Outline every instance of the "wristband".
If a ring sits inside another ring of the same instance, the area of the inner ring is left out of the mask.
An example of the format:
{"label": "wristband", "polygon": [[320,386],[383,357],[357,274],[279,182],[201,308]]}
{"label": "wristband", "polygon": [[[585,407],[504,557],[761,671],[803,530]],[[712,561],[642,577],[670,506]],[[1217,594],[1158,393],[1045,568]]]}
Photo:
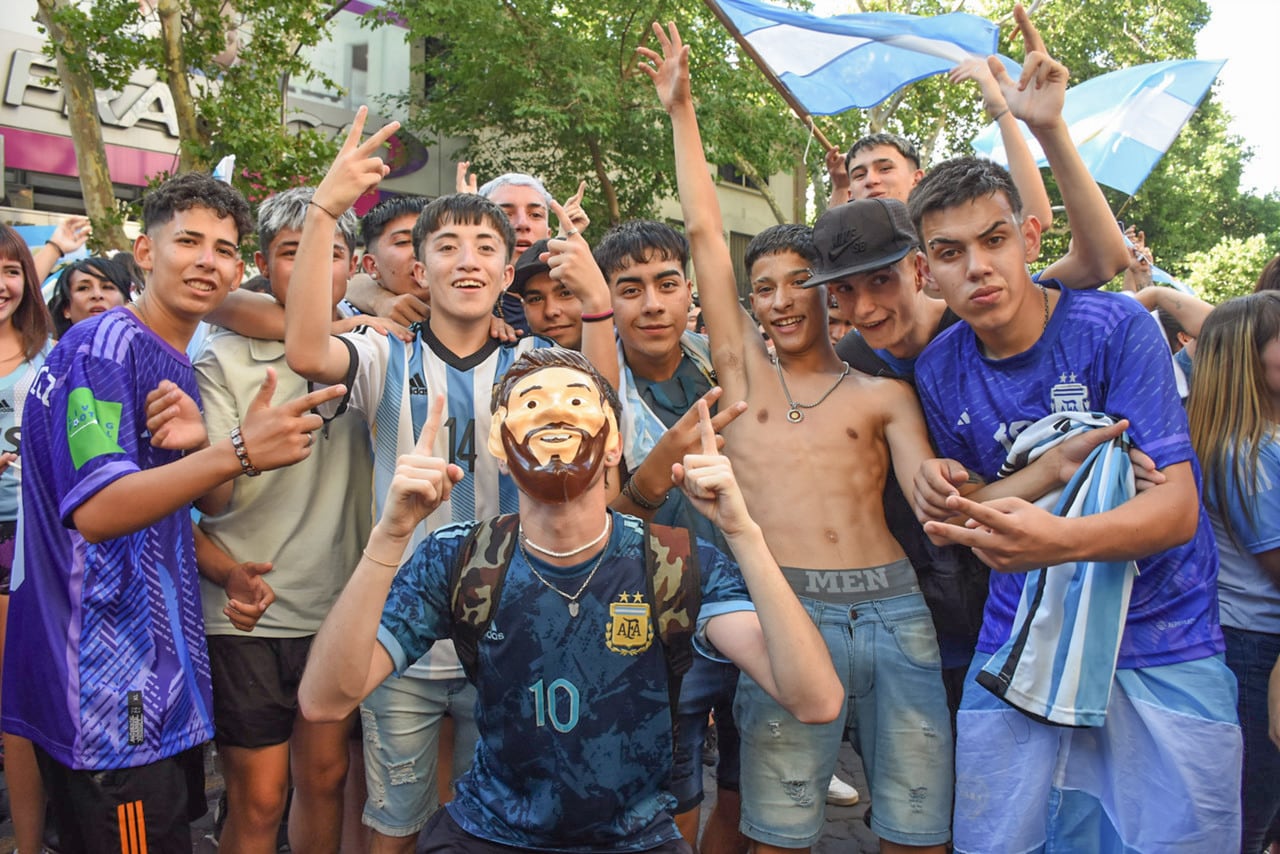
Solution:
{"label": "wristband", "polygon": [[655,511],[662,507],[666,497],[656,502],[649,499],[641,494],[633,476],[626,481],[621,490],[621,494],[638,506],[646,510]]}
{"label": "wristband", "polygon": [[52,239],[45,240],[45,245],[50,245],[54,247],[60,254],[60,256],[64,256],[69,253],[64,249]]}
{"label": "wristband", "polygon": [[582,314],[580,318],[582,322],[587,323],[604,321],[613,318],[614,314],[613,309],[608,310],[592,314]]}
{"label": "wristband", "polygon": [[1006,114],[1010,112],[1009,108],[1007,106],[992,117],[991,121],[996,122]]}
{"label": "wristband", "polygon": [[308,205],[314,206],[326,214],[336,222],[340,218],[334,214],[327,208],[317,202],[313,199],[308,201]]}
{"label": "wristband", "polygon": [[387,568],[395,570],[399,570],[399,564],[384,562],[371,555],[366,548],[361,550],[365,558],[374,563]]}
{"label": "wristband", "polygon": [[230,433],[230,438],[236,455],[241,467],[242,473],[250,477],[256,477],[262,472],[254,466],[248,454],[241,432],[240,425],[233,427]]}

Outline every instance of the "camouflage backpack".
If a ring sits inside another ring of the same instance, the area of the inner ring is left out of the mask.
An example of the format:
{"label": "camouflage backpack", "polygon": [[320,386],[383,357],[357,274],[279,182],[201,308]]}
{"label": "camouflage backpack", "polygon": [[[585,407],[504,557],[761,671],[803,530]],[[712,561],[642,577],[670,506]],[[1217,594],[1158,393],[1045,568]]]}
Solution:
{"label": "camouflage backpack", "polygon": [[[694,634],[701,601],[701,578],[692,536],[687,529],[644,523],[646,581],[655,633],[660,640],[665,657],[673,730],[677,720],[677,706],[682,678],[692,664]],[[478,643],[489,627],[502,592],[509,563],[517,545],[519,522],[517,513],[482,520],[466,538],[451,569],[449,583],[453,643],[466,674],[473,684],[477,679]]]}

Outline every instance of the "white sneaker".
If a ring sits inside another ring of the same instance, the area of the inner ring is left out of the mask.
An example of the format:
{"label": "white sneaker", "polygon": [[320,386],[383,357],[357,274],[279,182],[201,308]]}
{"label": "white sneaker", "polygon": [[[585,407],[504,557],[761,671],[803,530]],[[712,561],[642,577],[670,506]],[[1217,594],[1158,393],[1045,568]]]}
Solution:
{"label": "white sneaker", "polygon": [[859,802],[860,796],[856,788],[833,774],[826,797],[827,804],[839,806],[853,806]]}

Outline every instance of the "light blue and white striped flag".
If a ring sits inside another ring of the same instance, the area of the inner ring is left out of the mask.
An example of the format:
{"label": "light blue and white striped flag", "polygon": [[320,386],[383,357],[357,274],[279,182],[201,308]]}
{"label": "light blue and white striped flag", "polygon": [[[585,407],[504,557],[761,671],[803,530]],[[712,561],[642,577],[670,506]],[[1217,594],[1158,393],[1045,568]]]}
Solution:
{"label": "light blue and white striped flag", "polygon": [[[1180,132],[1215,79],[1226,60],[1171,60],[1132,67],[1095,77],[1067,90],[1063,113],[1074,141],[1095,181],[1132,196]],[[1007,165],[1007,159],[997,124],[989,124],[971,144],[976,154]],[[1048,164],[1037,142],[1024,126],[1023,133],[1040,167]]]}
{"label": "light blue and white striped flag", "polygon": [[995,53],[999,27],[984,18],[962,13],[928,17],[891,13],[860,13],[824,18],[754,0],[704,0],[740,41],[745,40],[758,57],[811,115],[831,115],[853,108],[870,108],[910,83],[947,70],[972,57]]}

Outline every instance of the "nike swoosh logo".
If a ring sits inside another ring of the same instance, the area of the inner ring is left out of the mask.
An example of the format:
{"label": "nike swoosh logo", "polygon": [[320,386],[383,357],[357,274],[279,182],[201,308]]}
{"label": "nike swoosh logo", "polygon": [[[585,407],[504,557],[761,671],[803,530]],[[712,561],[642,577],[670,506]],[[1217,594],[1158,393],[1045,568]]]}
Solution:
{"label": "nike swoosh logo", "polygon": [[857,230],[847,230],[836,235],[833,246],[827,253],[828,260],[833,262],[851,248],[856,252],[863,252],[867,247],[866,241]]}

